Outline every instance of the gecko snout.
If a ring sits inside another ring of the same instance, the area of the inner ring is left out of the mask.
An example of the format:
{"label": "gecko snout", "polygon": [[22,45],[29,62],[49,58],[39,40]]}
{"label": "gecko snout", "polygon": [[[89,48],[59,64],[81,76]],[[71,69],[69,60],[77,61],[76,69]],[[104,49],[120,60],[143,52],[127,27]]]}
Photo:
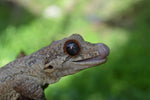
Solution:
{"label": "gecko snout", "polygon": [[110,51],[108,47],[107,45],[106,47],[106,45],[102,43],[98,43],[98,50],[101,56],[103,57],[107,57],[109,55],[109,51]]}

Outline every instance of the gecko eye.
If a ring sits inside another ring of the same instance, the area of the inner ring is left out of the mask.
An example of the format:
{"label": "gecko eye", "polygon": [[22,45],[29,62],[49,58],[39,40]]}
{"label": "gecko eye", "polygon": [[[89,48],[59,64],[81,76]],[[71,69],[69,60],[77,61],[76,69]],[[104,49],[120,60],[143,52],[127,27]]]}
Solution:
{"label": "gecko eye", "polygon": [[66,42],[64,46],[64,50],[67,54],[71,56],[75,56],[79,54],[81,50],[81,48],[79,42],[75,40],[70,40],[66,41]]}

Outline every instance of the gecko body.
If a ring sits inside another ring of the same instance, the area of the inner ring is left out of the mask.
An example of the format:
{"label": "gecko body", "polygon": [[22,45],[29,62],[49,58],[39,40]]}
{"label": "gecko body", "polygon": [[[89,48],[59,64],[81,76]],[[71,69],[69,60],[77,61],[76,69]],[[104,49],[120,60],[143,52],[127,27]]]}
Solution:
{"label": "gecko body", "polygon": [[54,41],[49,45],[30,55],[23,57],[21,57],[10,63],[0,68],[0,100],[46,100],[44,94],[44,89],[50,84],[57,82],[60,78],[64,76],[73,74],[78,72],[84,69],[102,64],[102,63],[106,62],[107,59],[106,59],[109,53],[109,49],[106,45],[102,43],[92,44],[88,42],[84,41],[84,39],[78,34],[74,34],[70,36],[70,37],[62,39],[63,40]]}

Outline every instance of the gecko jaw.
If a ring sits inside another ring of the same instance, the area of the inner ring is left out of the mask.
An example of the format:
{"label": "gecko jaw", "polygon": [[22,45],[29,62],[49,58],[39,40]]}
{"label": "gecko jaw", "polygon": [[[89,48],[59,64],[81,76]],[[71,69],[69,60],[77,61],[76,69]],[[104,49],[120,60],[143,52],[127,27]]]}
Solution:
{"label": "gecko jaw", "polygon": [[81,60],[73,61],[74,63],[82,65],[94,66],[99,65],[107,61],[107,57],[96,56],[96,57],[89,58]]}

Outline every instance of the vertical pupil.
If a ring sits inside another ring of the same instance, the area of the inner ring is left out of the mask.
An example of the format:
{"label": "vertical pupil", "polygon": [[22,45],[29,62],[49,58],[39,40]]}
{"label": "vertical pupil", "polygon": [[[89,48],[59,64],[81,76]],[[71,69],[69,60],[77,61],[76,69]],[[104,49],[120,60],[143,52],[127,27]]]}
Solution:
{"label": "vertical pupil", "polygon": [[67,43],[66,46],[66,50],[69,55],[73,56],[77,55],[80,51],[79,45],[75,42],[73,41],[71,41]]}

